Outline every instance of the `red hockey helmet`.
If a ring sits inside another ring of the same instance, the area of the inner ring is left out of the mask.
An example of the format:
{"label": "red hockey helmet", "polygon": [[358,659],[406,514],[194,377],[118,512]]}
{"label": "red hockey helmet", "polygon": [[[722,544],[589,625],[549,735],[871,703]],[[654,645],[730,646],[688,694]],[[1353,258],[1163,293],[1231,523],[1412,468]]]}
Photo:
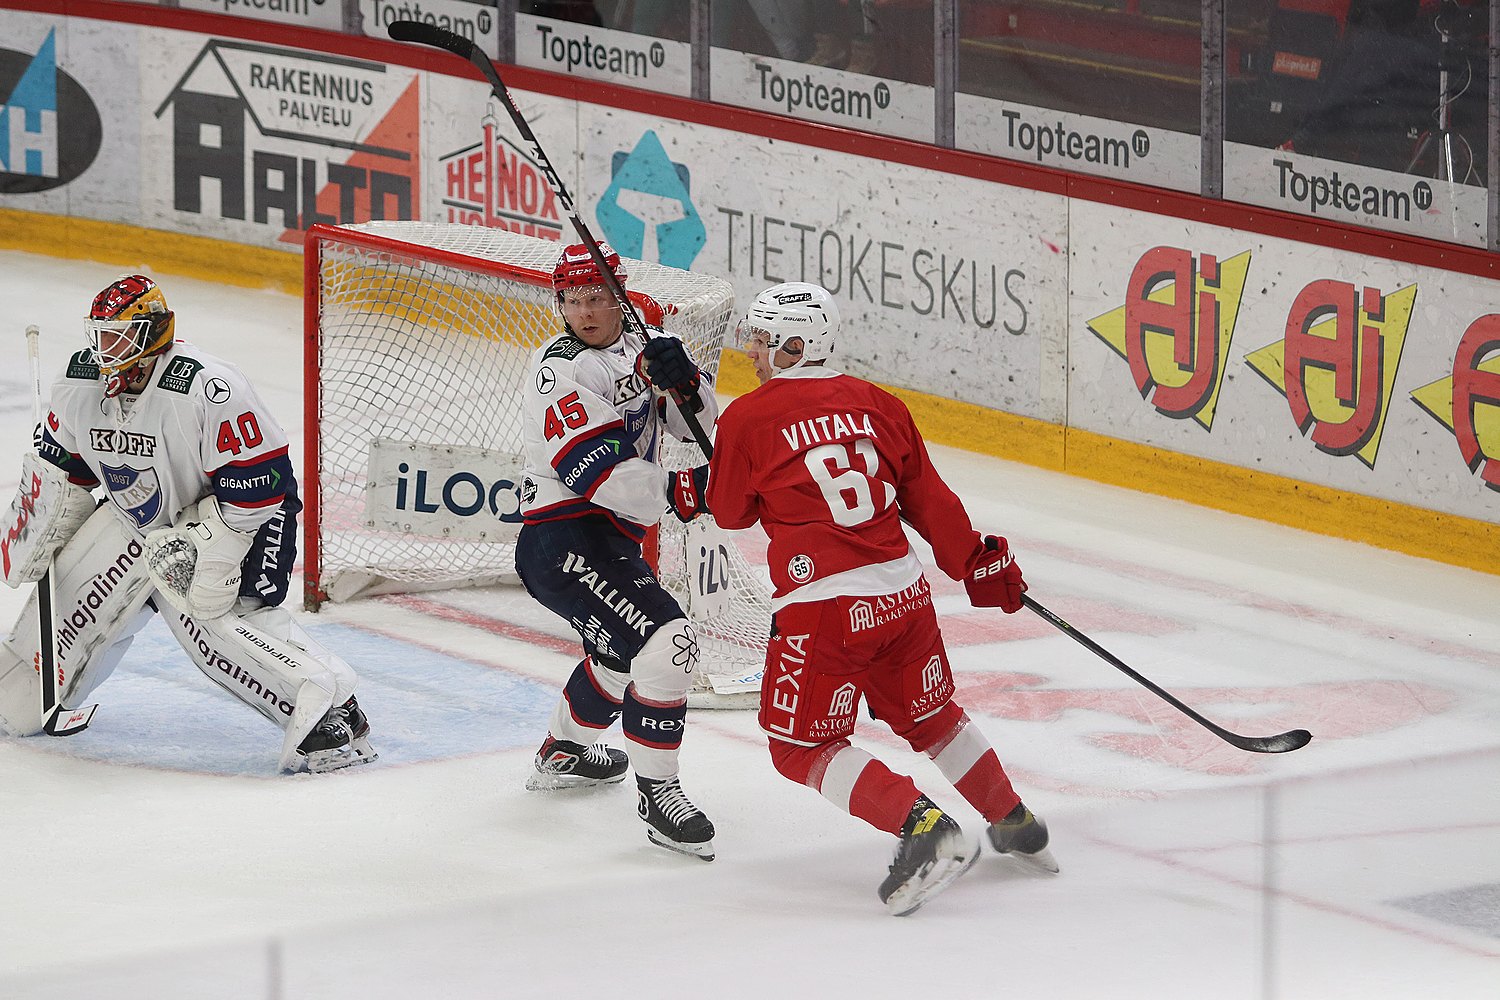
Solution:
{"label": "red hockey helmet", "polygon": [[[552,280],[555,293],[560,297],[565,289],[587,287],[606,284],[605,279],[585,244],[574,244],[564,249],[553,271]],[[617,280],[623,287],[628,275],[621,265],[621,258],[606,242],[600,242],[599,247],[602,256]]]}

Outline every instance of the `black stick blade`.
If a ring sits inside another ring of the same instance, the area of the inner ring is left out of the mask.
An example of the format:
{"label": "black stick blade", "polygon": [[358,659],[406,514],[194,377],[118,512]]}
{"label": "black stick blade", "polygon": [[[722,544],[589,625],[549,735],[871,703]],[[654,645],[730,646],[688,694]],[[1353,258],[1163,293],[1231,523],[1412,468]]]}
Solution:
{"label": "black stick blade", "polygon": [[467,59],[471,58],[475,46],[472,41],[447,29],[434,25],[411,20],[395,20],[388,25],[388,33],[391,38],[398,41],[419,43],[447,50]]}
{"label": "black stick blade", "polygon": [[1237,737],[1229,742],[1247,751],[1265,753],[1281,753],[1294,751],[1308,745],[1312,738],[1312,734],[1308,730],[1298,729],[1268,737]]}

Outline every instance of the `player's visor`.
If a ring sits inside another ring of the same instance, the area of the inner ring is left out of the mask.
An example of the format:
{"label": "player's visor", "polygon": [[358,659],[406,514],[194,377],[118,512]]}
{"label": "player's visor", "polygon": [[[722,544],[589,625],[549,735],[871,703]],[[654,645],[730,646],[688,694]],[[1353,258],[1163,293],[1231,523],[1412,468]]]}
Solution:
{"label": "player's visor", "polygon": [[756,324],[747,317],[740,320],[736,329],[736,343],[741,350],[766,351],[778,343],[778,338],[768,330]]}
{"label": "player's visor", "polygon": [[126,320],[105,320],[87,319],[85,323],[90,349],[102,372],[111,375],[128,368],[143,357],[151,342],[151,319],[147,315]]}

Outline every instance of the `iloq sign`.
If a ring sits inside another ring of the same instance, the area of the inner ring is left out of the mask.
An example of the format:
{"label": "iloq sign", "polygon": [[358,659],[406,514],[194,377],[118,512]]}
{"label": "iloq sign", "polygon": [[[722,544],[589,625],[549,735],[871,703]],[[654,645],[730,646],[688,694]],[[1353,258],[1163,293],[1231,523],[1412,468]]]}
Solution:
{"label": "iloq sign", "polygon": [[522,464],[519,456],[473,447],[376,439],[371,443],[365,499],[366,527],[429,537],[490,542],[514,537],[520,528],[519,492]]}

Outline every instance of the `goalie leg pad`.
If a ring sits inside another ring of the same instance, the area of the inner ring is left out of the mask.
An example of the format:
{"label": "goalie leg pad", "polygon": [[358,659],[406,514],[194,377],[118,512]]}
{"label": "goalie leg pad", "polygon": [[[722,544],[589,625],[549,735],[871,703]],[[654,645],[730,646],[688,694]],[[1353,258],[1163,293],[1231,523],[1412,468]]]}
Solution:
{"label": "goalie leg pad", "polygon": [[[58,552],[53,562],[55,648],[60,697],[64,705],[77,706],[108,677],[129,646],[134,634],[151,618],[146,602],[153,592],[140,538],[125,527],[110,505],[98,508]],[[41,716],[39,667],[40,639],[36,593],[32,593],[0,651],[0,723],[16,736],[40,733],[44,722]]]}
{"label": "goalie leg pad", "polygon": [[275,618],[254,613],[246,617],[232,614],[204,622],[176,612],[164,616],[177,639],[199,669],[230,693],[286,731],[278,764],[282,770],[305,770],[305,762],[299,758],[298,746],[337,703],[334,698],[341,692],[353,693],[353,671],[342,661],[330,656],[328,662],[284,636],[278,636],[259,627],[259,621]]}

